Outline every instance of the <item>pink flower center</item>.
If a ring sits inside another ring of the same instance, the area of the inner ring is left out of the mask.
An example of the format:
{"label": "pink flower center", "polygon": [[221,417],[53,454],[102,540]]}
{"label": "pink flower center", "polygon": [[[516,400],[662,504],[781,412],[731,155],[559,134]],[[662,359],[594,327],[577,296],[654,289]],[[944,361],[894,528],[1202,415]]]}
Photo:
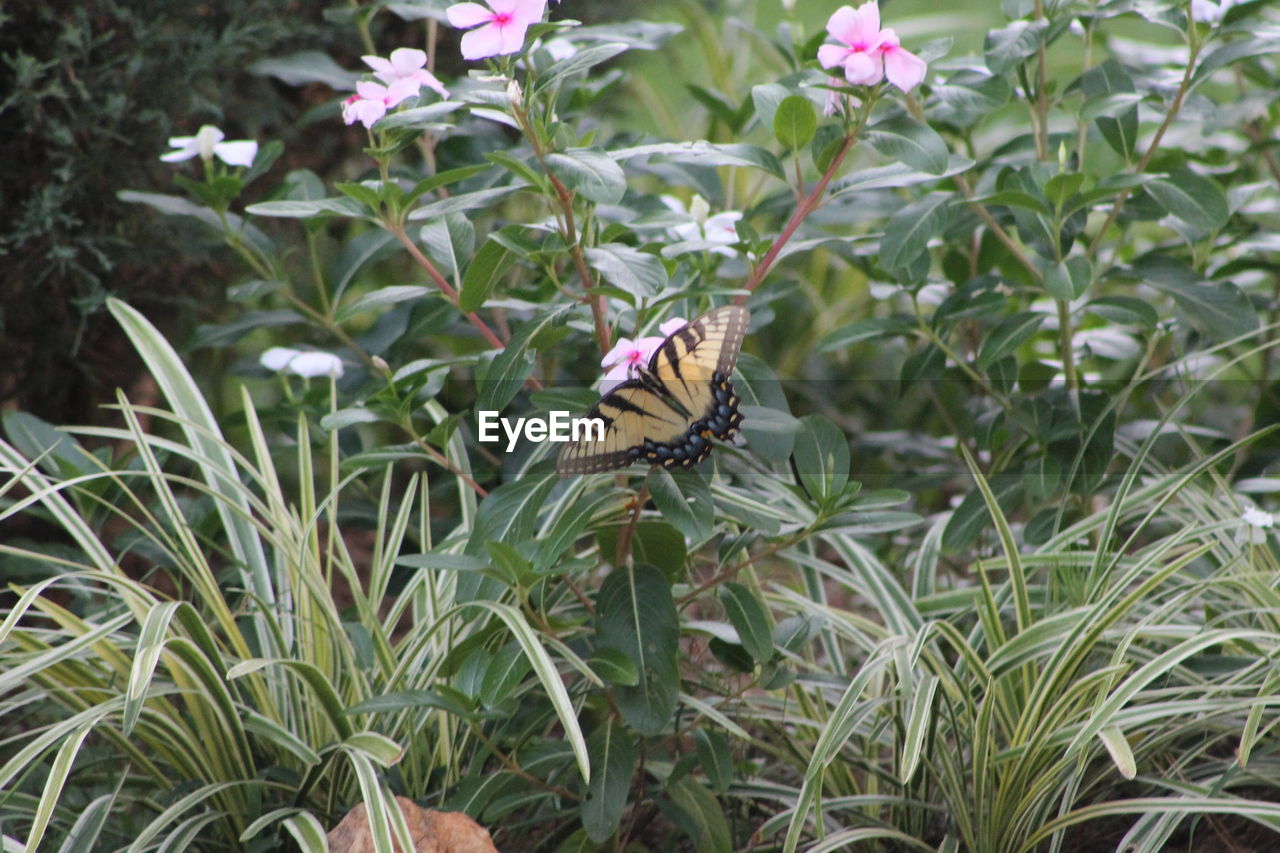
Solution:
{"label": "pink flower center", "polygon": [[638,349],[633,349],[628,352],[625,359],[632,364],[637,366],[641,364],[644,358],[644,353]]}
{"label": "pink flower center", "polygon": [[508,12],[496,12],[492,19],[492,23],[493,23],[500,27],[504,26],[510,22],[512,18],[512,14]]}

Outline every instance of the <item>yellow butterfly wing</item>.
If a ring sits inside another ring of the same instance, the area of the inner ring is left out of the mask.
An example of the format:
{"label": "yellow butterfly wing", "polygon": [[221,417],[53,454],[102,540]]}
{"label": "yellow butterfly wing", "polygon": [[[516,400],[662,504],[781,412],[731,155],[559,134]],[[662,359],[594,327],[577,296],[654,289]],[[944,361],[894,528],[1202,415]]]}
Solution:
{"label": "yellow butterfly wing", "polygon": [[603,441],[590,434],[565,446],[559,457],[556,469],[561,476],[608,471],[639,460],[666,467],[690,467],[710,454],[712,438],[728,440],[743,420],[737,408],[740,400],[729,383],[749,321],[749,311],[739,306],[725,306],[705,313],[674,332],[663,341],[639,375],[613,388],[587,413],[586,418],[598,418],[605,424]]}

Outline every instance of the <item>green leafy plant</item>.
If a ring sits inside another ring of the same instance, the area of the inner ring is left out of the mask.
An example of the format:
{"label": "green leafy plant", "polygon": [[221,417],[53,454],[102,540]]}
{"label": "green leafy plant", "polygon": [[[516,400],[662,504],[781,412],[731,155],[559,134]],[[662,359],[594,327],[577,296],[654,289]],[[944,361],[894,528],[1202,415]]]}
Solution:
{"label": "green leafy plant", "polygon": [[[646,22],[584,26],[526,0],[516,16],[434,2],[363,8],[348,22],[373,49],[373,21],[421,21],[425,48],[365,60],[378,79],[362,79],[311,53],[260,65],[286,82],[337,86],[327,121],[367,135],[366,159],[335,181],[298,169],[245,208],[240,200],[283,152],[265,141],[248,167],[204,150],[204,180],[180,179],[185,196],[127,190],[122,197],[207,226],[247,272],[228,292],[240,309],[198,333],[188,350],[239,354],[231,382],[182,359],[134,308],[110,307],[156,378],[168,408],[119,400],[123,427],[79,430],[81,443],[20,412],[5,419],[3,519],[37,518],[56,533],[2,550],[25,573],[0,631],[0,708],[34,722],[7,730],[0,751],[0,804],[17,816],[5,837],[112,845],[323,848],[322,832],[357,801],[369,805],[380,851],[403,829],[392,794],[469,812],[509,850],[796,849],[1065,850],[1096,843],[1156,851],[1177,839],[1276,830],[1274,517],[1274,286],[1276,13],[1264,4],[1011,2],[990,10],[972,46],[944,15],[881,21],[875,6],[809,11],[770,4],[721,22],[700,3],[675,4],[687,26]],[[734,374],[745,442],[721,445],[702,466],[558,478],[550,445],[481,441],[478,410],[526,418],[585,411],[600,395],[579,386],[646,360],[665,322],[734,301],[753,318]],[[433,61],[464,27],[463,53],[486,67],[450,78]],[[672,62],[690,73],[683,91],[672,89]]]}

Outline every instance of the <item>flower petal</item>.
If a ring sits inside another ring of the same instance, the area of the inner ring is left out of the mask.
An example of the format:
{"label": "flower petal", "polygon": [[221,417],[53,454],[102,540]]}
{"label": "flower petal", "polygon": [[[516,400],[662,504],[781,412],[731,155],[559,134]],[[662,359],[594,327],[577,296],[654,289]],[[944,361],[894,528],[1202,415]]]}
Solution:
{"label": "flower petal", "polygon": [[449,23],[456,28],[469,28],[492,21],[494,17],[493,11],[480,4],[471,2],[466,2],[453,5],[447,8],[446,13]]}
{"label": "flower petal", "polygon": [[619,338],[615,346],[601,359],[600,366],[606,368],[619,363],[625,362],[627,357],[627,353],[635,348],[635,344],[631,339],[623,337]]}
{"label": "flower petal", "polygon": [[675,332],[687,325],[687,319],[676,317],[668,320],[659,325],[659,330],[664,337],[668,337]]}
{"label": "flower petal", "polygon": [[252,165],[258,149],[258,144],[251,140],[239,140],[219,143],[214,148],[214,153],[228,165],[248,167]]}
{"label": "flower petal", "polygon": [[501,28],[494,24],[489,24],[464,34],[459,45],[463,58],[470,60],[486,58],[502,54],[503,45]]}
{"label": "flower petal", "polygon": [[858,21],[858,36],[867,47],[873,45],[877,39],[880,31],[880,16],[877,3],[873,1],[864,4],[857,9]]}
{"label": "flower petal", "polygon": [[817,57],[823,68],[831,68],[844,63],[851,54],[850,48],[844,45],[824,44],[818,50]]}
{"label": "flower petal", "polygon": [[396,75],[395,71],[390,61],[382,57],[370,55],[360,57],[374,72],[376,77],[385,83],[391,82],[395,79]]}
{"label": "flower petal", "polygon": [[399,48],[390,53],[390,64],[398,76],[406,77],[411,76],[418,70],[425,67],[427,60],[427,55],[424,51],[414,48]]}
{"label": "flower petal", "polygon": [[514,17],[506,24],[498,27],[501,41],[500,55],[504,55],[519,52],[523,46],[529,22],[519,18]]}
{"label": "flower petal", "polygon": [[420,83],[414,79],[400,78],[387,87],[387,93],[384,101],[387,107],[393,107],[405,100],[418,94],[420,87]]}
{"label": "flower petal", "polygon": [[742,219],[743,214],[738,211],[726,211],[707,218],[704,229],[707,240],[729,244],[737,243],[739,239],[736,229],[736,223]]}
{"label": "flower petal", "polygon": [[363,99],[355,103],[353,108],[358,119],[366,128],[370,128],[387,113],[387,107],[381,99]]}
{"label": "flower petal", "polygon": [[179,149],[162,155],[160,159],[165,162],[178,162],[194,158],[198,153],[198,148],[193,142]]}
{"label": "flower petal", "polygon": [[293,357],[288,363],[286,368],[287,372],[306,377],[328,376],[341,377],[344,372],[342,361],[335,355],[323,352],[302,352]]}
{"label": "flower petal", "polygon": [[883,57],[885,75],[891,83],[905,93],[920,83],[924,78],[927,67],[926,63],[918,57],[904,49],[897,47],[884,52]]}
{"label": "flower petal", "polygon": [[427,86],[437,92],[443,98],[449,98],[449,92],[439,79],[432,73],[424,69],[417,72],[417,76],[414,79],[421,84]]}
{"label": "flower petal", "polygon": [[839,8],[829,18],[826,29],[831,36],[847,45],[852,45],[854,36],[858,30],[859,17],[851,6],[846,5]]}
{"label": "flower petal", "polygon": [[293,359],[302,352],[291,348],[279,347],[272,347],[260,355],[259,363],[265,368],[274,371],[282,370]]}
{"label": "flower petal", "polygon": [[874,85],[880,82],[883,76],[883,67],[880,55],[861,52],[855,52],[850,55],[845,63],[845,77],[851,83],[857,85]]}

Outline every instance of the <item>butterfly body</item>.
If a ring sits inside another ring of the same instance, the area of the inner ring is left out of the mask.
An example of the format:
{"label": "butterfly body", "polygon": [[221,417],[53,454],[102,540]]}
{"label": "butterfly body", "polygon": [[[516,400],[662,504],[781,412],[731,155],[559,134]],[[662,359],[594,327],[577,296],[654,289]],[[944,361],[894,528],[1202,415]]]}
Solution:
{"label": "butterfly body", "polygon": [[749,313],[740,306],[724,306],[701,315],[670,334],[654,352],[647,365],[637,370],[637,375],[612,388],[586,415],[604,421],[604,441],[573,441],[561,452],[556,469],[562,475],[607,471],[639,461],[668,468],[691,467],[709,456],[715,440],[729,440],[743,422],[738,407],[740,400],[729,380],[749,321]]}

